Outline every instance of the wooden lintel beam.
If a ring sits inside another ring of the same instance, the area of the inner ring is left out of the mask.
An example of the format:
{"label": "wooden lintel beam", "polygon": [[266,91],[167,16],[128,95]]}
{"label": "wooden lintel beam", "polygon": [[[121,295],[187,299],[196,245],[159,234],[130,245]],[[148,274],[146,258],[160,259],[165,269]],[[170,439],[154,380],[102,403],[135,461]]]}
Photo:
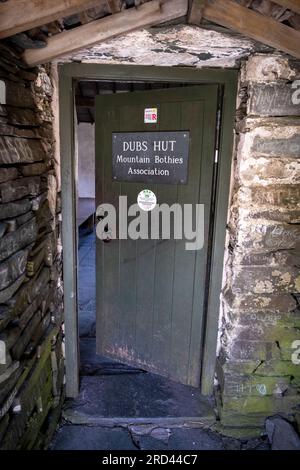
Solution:
{"label": "wooden lintel beam", "polygon": [[203,13],[204,8],[206,3],[206,0],[190,0],[190,3],[188,15],[188,23],[196,25],[200,25],[202,19]]}
{"label": "wooden lintel beam", "polygon": [[1,39],[26,31],[35,27],[41,26],[61,18],[98,6],[102,3],[105,4],[105,0],[25,0],[11,0],[0,4],[0,39]]}
{"label": "wooden lintel beam", "polygon": [[188,4],[187,0],[153,0],[137,7],[128,9],[116,14],[108,16],[79,27],[61,33],[48,38],[47,45],[45,48],[35,49],[29,49],[24,52],[24,60],[30,66],[48,62],[57,58],[100,43],[126,33],[149,26],[166,22],[187,15],[187,8]]}
{"label": "wooden lintel beam", "polygon": [[300,14],[300,1],[298,0],[273,0],[275,3],[281,6],[291,10],[296,13]]}
{"label": "wooden lintel beam", "polygon": [[275,20],[240,5],[230,0],[208,0],[203,12],[203,17],[208,20],[231,29],[255,40],[279,50],[287,53],[297,58],[300,58],[300,32],[290,27],[280,23]]}

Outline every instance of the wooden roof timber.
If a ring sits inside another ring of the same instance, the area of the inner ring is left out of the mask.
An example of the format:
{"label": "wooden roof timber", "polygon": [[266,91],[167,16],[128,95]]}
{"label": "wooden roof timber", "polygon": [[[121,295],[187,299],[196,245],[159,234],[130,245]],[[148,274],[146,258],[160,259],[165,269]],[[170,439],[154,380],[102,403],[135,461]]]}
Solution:
{"label": "wooden roof timber", "polygon": [[281,6],[291,10],[295,12],[296,13],[300,14],[300,1],[298,0],[272,0],[276,3]]}
{"label": "wooden roof timber", "polygon": [[[25,51],[24,57],[29,66],[47,62],[72,53],[137,29],[158,24],[187,15],[188,3],[192,4],[189,10],[188,22],[195,24],[199,24],[202,18],[230,29],[276,49],[286,52],[300,59],[300,32],[271,18],[239,4],[231,0],[195,0],[191,3],[186,0],[151,0],[141,5],[137,8],[130,8],[116,14],[95,20],[71,30],[56,34],[48,38],[46,47],[38,49],[29,49]],[[75,8],[77,12],[103,2],[111,6],[111,11],[114,12],[114,4],[119,3],[114,0],[44,0],[38,2],[32,0],[12,0],[5,3],[0,3],[0,31],[1,29],[1,8],[17,2],[21,4],[27,3],[23,13],[23,26],[29,25],[27,6],[31,4],[44,4],[44,13],[40,12],[39,24],[54,20],[53,14],[57,18],[70,14],[71,8]],[[274,0],[277,4],[296,12],[300,12],[300,0]],[[0,33],[0,38],[12,31],[12,22],[5,22],[6,29]],[[32,11],[32,22],[36,20]],[[18,22],[14,28],[22,27]],[[33,23],[29,23],[31,28]]]}
{"label": "wooden roof timber", "polygon": [[41,26],[64,17],[98,6],[106,3],[106,0],[26,0],[10,0],[0,4],[0,39],[2,39],[31,29],[36,27]]}
{"label": "wooden roof timber", "polygon": [[[194,24],[199,22],[203,18],[242,34],[250,38],[289,54],[300,59],[300,32],[273,19],[256,12],[231,0],[194,0],[189,12],[189,21]],[[288,4],[295,9],[300,7],[300,0],[273,0],[280,5]]]}
{"label": "wooden roof timber", "polygon": [[149,26],[166,22],[187,15],[188,4],[187,0],[154,0],[145,3],[136,8],[131,8],[115,14],[91,22],[68,31],[63,32],[48,38],[47,44],[46,48],[32,49],[25,50],[24,57],[26,63],[31,66],[48,62],[62,56],[91,46],[129,32]]}

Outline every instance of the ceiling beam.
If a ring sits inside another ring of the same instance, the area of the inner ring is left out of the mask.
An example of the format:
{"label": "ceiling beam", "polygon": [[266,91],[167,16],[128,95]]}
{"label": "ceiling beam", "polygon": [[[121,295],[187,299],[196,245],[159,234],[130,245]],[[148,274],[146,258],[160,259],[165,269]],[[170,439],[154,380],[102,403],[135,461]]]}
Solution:
{"label": "ceiling beam", "polygon": [[41,26],[61,18],[98,6],[102,3],[105,4],[106,0],[26,0],[11,0],[0,4],[0,39],[1,39],[26,31],[35,27]]}
{"label": "ceiling beam", "polygon": [[120,0],[107,0],[107,3],[112,14],[118,13],[121,9],[121,4]]}
{"label": "ceiling beam", "polygon": [[200,25],[202,19],[204,7],[205,7],[206,0],[190,0],[189,10],[188,15],[188,23],[196,25]]}
{"label": "ceiling beam", "polygon": [[290,27],[280,23],[275,20],[240,5],[230,0],[209,0],[206,5],[203,11],[203,17],[208,20],[229,28],[264,44],[287,53],[295,57],[300,58],[300,32]]}
{"label": "ceiling beam", "polygon": [[88,97],[76,96],[75,101],[77,107],[82,108],[93,108],[95,105],[95,99],[91,97]]}
{"label": "ceiling beam", "polygon": [[187,10],[188,4],[187,0],[154,0],[143,4],[136,8],[131,8],[84,25],[61,33],[48,38],[46,47],[38,49],[29,49],[24,51],[24,60],[30,66],[48,62],[59,57],[63,56],[108,40],[120,35],[145,27],[166,22],[187,15]]}
{"label": "ceiling beam", "polygon": [[296,13],[300,14],[300,1],[298,0],[273,0],[275,3],[286,8],[291,10]]}

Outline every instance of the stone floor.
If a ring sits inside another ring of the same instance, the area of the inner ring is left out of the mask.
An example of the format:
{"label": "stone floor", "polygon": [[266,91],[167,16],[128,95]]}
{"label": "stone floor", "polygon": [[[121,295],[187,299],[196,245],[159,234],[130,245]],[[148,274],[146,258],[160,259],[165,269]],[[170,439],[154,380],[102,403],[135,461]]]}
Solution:
{"label": "stone floor", "polygon": [[95,234],[82,231],[79,240],[79,320],[81,359],[81,384],[79,397],[74,400],[67,400],[64,407],[61,424],[52,441],[49,449],[62,450],[178,450],[213,450],[251,448],[265,449],[269,446],[260,439],[242,443],[235,439],[227,438],[212,430],[216,421],[213,404],[201,395],[197,389],[179,384],[154,374],[148,373],[96,355],[95,350]]}

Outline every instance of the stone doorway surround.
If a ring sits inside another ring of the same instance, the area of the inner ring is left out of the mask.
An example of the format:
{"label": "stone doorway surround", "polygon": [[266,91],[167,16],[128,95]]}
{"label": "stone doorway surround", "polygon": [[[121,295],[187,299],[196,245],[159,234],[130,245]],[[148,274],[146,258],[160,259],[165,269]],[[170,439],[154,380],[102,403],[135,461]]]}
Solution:
{"label": "stone doorway surround", "polygon": [[[202,69],[207,66],[239,69],[239,86],[236,107],[235,142],[233,154],[225,249],[225,262],[220,310],[219,305],[215,305],[215,315],[219,319],[217,375],[216,388],[221,421],[230,430],[247,426],[255,434],[260,432],[266,417],[278,412],[284,413],[293,421],[297,415],[300,401],[298,392],[300,371],[298,365],[292,363],[291,356],[295,351],[292,346],[299,338],[299,314],[298,306],[299,284],[298,258],[299,218],[299,167],[297,161],[299,153],[299,105],[292,104],[293,83],[300,78],[300,66],[299,61],[241,37],[235,38],[225,32],[196,30],[202,45],[210,53],[209,57],[202,54],[194,55],[195,42],[191,41],[194,28],[182,25],[156,28],[140,31],[81,52],[66,60],[77,60],[91,65],[107,63],[155,65],[163,61],[167,65],[189,65]],[[144,47],[133,50],[138,39]],[[266,142],[265,149],[259,146],[259,140]],[[223,254],[218,260],[219,265],[223,264]],[[278,349],[279,337],[284,347]]]}

